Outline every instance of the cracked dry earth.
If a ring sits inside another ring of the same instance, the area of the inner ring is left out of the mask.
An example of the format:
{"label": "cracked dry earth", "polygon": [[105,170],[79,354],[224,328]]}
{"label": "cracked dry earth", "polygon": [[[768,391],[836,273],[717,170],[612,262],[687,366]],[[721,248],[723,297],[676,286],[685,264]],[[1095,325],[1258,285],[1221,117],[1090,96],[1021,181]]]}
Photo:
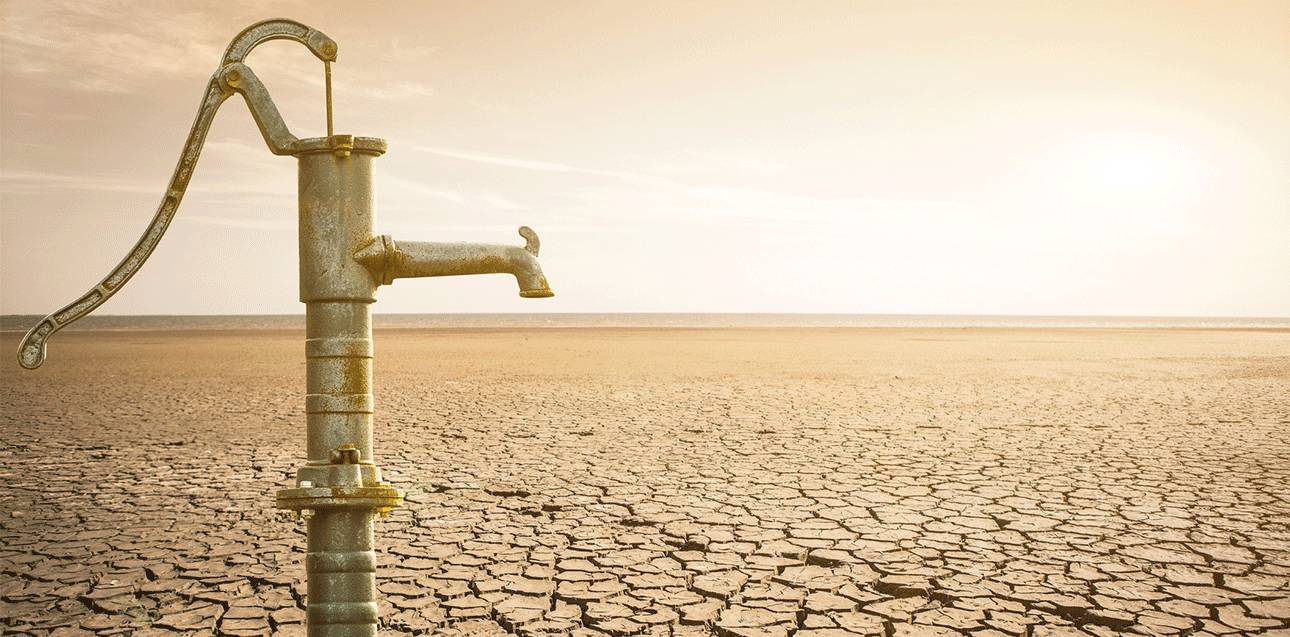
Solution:
{"label": "cracked dry earth", "polygon": [[[1290,333],[1283,331],[1019,330],[383,330],[377,334],[377,456],[389,479],[407,490],[407,507],[378,523],[383,634],[787,637],[866,635],[1290,635]],[[34,374],[3,367],[0,505],[0,626],[7,635],[303,634],[303,528],[269,506],[303,455],[301,333],[267,332],[72,332],[55,339],[47,365]]]}

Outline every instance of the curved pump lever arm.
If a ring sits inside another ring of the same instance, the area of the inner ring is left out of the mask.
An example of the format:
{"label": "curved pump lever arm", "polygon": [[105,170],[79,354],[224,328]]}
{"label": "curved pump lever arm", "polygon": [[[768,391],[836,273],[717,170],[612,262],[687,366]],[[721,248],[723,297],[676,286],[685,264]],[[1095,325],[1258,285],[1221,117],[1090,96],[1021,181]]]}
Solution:
{"label": "curved pump lever arm", "polygon": [[255,47],[264,42],[277,39],[289,39],[303,44],[317,57],[326,63],[336,60],[337,46],[333,40],[320,32],[293,20],[275,19],[251,25],[232,40],[221,61],[221,67],[209,81],[179,159],[157,211],[145,232],[123,260],[92,289],[70,304],[44,318],[27,333],[18,348],[18,361],[24,368],[35,369],[45,361],[47,341],[54,333],[88,314],[117,292],[136,273],[152,252],[170,224],[188,185],[212,121],[220,105],[235,92],[243,95],[272,152],[289,155],[296,140],[289,132],[261,83],[242,62]]}
{"label": "curved pump lever arm", "polygon": [[289,155],[295,153],[298,140],[288,129],[279,112],[264,86],[250,68],[241,63],[232,63],[222,68],[216,78],[227,95],[236,92],[242,95],[255,121],[271,152],[276,155]]}

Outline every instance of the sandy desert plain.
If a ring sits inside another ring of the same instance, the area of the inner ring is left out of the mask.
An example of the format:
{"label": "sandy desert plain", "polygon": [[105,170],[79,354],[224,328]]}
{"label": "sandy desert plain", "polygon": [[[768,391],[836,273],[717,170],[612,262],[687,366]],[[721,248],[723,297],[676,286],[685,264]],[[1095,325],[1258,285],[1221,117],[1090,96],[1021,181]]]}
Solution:
{"label": "sandy desert plain", "polygon": [[[389,479],[407,491],[407,506],[377,524],[386,634],[487,635],[682,635],[837,637],[848,635],[1290,635],[1290,330],[1080,329],[495,329],[377,330],[377,458]],[[4,333],[0,425],[0,633],[20,635],[303,634],[303,528],[271,504],[303,457],[303,352],[301,331],[186,331],[72,331],[53,340],[49,362],[37,372],[21,371],[11,357],[19,333]]]}

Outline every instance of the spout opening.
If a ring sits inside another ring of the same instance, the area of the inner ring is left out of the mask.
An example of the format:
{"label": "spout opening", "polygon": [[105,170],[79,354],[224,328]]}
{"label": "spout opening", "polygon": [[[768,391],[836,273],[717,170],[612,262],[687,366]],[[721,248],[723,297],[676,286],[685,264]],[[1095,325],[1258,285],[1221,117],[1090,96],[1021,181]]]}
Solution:
{"label": "spout opening", "polygon": [[554,296],[554,292],[548,288],[540,288],[542,289],[521,290],[519,295],[523,298],[548,298]]}

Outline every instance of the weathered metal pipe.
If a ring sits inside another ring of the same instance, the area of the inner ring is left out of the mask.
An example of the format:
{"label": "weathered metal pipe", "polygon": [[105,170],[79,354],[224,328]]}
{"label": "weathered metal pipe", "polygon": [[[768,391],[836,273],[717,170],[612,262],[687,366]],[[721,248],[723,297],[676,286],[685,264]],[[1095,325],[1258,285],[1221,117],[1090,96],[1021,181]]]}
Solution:
{"label": "weathered metal pipe", "polygon": [[311,637],[375,636],[377,615],[372,517],[400,505],[403,494],[383,480],[374,459],[371,307],[379,283],[352,255],[374,238],[372,162],[387,149],[383,139],[335,137],[300,140],[297,144],[299,219],[300,300],[306,304],[306,431],[307,463],[297,471],[296,487],[278,492],[278,506],[299,511],[308,521],[308,552],[306,558],[308,589],[307,621]]}
{"label": "weathered metal pipe", "polygon": [[518,233],[527,241],[523,247],[509,245],[437,242],[397,242],[387,235],[375,239],[355,255],[356,260],[364,264],[375,278],[386,284],[400,278],[451,276],[504,273],[514,275],[519,286],[521,298],[540,298],[553,296],[537,258],[540,244],[537,234],[529,227],[521,226]]}

